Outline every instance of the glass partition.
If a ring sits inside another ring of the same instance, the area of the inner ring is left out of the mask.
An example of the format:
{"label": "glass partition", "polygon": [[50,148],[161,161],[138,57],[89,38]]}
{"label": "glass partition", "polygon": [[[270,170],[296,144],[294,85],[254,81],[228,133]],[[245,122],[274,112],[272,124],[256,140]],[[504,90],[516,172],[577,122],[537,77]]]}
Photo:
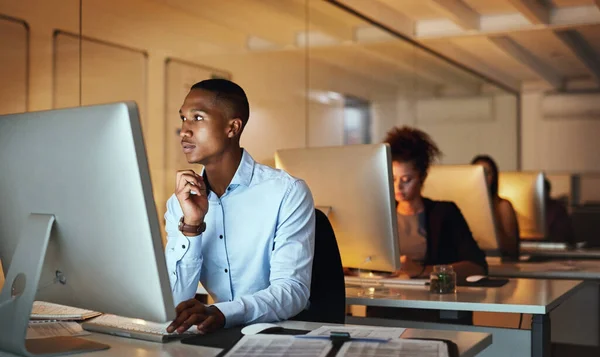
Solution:
{"label": "glass partition", "polygon": [[390,128],[397,125],[415,125],[430,133],[444,153],[443,163],[467,163],[475,154],[486,153],[495,157],[503,170],[517,169],[517,97],[482,79],[328,1],[302,0],[127,0],[63,0],[50,2],[43,0],[21,0],[0,2],[0,75],[4,79],[0,94],[0,113],[46,109],[134,99],[140,108],[157,206],[162,216],[166,200],[173,192],[175,171],[188,166],[180,152],[178,133],[180,122],[177,110],[189,88],[194,82],[213,77],[231,78],[245,89],[250,100],[251,116],[241,142],[257,161],[272,165],[275,150],[285,148],[358,144],[381,141]]}

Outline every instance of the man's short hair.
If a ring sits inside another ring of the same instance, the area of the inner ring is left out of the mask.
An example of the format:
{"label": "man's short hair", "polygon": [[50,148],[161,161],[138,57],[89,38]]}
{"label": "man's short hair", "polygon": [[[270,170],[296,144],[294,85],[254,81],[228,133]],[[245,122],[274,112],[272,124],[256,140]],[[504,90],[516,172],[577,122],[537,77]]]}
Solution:
{"label": "man's short hair", "polygon": [[190,90],[199,89],[214,93],[216,99],[223,107],[226,115],[228,115],[230,119],[239,118],[242,122],[242,128],[244,128],[249,118],[249,103],[246,95],[244,91],[240,86],[233,82],[225,79],[207,79],[193,85]]}

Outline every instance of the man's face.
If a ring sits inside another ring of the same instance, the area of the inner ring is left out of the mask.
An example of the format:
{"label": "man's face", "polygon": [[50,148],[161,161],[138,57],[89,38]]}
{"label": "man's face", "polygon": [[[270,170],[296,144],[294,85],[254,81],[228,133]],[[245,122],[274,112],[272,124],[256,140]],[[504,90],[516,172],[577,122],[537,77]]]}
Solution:
{"label": "man's face", "polygon": [[200,89],[192,89],[186,97],[180,111],[180,115],[182,122],[182,126],[180,134],[182,149],[189,163],[207,164],[216,155],[222,153],[228,144],[230,136],[229,122],[219,104],[214,93]]}

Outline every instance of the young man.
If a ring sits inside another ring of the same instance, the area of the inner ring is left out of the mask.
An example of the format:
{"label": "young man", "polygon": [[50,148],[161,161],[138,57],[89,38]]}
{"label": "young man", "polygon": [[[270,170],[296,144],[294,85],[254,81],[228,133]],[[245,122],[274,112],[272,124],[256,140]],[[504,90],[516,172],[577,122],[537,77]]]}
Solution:
{"label": "young man", "polygon": [[[182,122],[181,143],[188,162],[205,166],[201,175],[189,169],[177,172],[175,194],[167,201],[166,228],[168,238],[166,257],[176,307],[177,317],[168,328],[168,332],[182,332],[195,324],[201,332],[210,332],[220,328],[243,324],[284,320],[294,316],[307,307],[310,291],[314,242],[315,220],[313,199],[305,182],[278,170],[256,163],[248,153],[240,147],[240,136],[249,118],[249,105],[243,89],[233,82],[221,79],[210,79],[193,85],[179,112]],[[215,301],[214,305],[207,306],[194,299],[199,280]]]}

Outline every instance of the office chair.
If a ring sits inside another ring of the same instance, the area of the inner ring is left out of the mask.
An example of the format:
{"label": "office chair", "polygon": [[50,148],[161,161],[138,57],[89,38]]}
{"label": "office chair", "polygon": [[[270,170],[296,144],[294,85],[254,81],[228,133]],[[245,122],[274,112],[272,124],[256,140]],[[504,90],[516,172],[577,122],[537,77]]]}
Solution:
{"label": "office chair", "polygon": [[295,320],[328,323],[344,323],[346,310],[344,274],[340,255],[334,231],[326,215],[318,209],[315,209],[315,244],[310,295],[310,307],[289,320]]}

